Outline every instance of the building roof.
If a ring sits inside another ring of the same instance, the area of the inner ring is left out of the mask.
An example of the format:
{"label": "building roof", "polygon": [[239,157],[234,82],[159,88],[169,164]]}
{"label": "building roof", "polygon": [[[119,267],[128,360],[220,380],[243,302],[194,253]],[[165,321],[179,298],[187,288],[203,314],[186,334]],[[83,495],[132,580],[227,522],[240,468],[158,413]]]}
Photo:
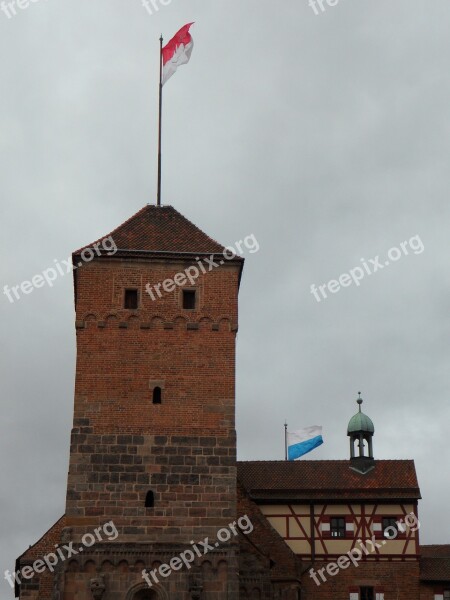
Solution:
{"label": "building roof", "polygon": [[382,460],[374,461],[374,468],[366,474],[359,473],[350,468],[351,464],[350,460],[327,460],[321,461],[301,460],[299,461],[258,461],[238,462],[238,479],[253,499],[264,501],[301,500],[325,499],[330,500],[363,499],[371,500],[408,499],[413,500],[421,497],[413,460]]}
{"label": "building roof", "polygon": [[[98,242],[111,236],[119,251],[154,253],[197,254],[208,254],[223,253],[224,247],[203,232],[171,206],[162,206],[146,205],[122,224],[111,232],[102,237]],[[74,252],[75,255],[79,254],[86,248],[92,248],[96,241]]]}
{"label": "building roof", "polygon": [[422,557],[436,558],[439,557],[446,557],[446,558],[450,557],[450,544],[445,545],[420,545],[420,553]]}
{"label": "building roof", "polygon": [[240,536],[239,540],[241,548],[240,553],[241,560],[246,552],[254,552],[262,558],[266,558],[270,569],[270,574],[272,581],[281,580],[287,580],[298,581],[301,577],[301,561],[299,558],[284,541],[262,513],[257,505],[251,500],[243,487],[238,482],[237,489],[237,506],[239,515],[246,515],[250,520],[253,527],[253,531],[248,536],[244,535]]}
{"label": "building roof", "polygon": [[60,542],[62,529],[66,526],[66,518],[64,514],[39,540],[28,548],[19,558],[24,561],[33,561],[39,557],[49,553],[55,547],[55,543]]}
{"label": "building roof", "polygon": [[[20,556],[16,560],[15,571],[19,570],[22,566],[32,564],[35,560],[39,559],[53,551],[57,545],[61,542],[61,535],[63,530],[66,526],[66,518],[64,514],[36,543],[32,545]],[[53,578],[52,573],[46,569],[43,573],[37,576],[39,583],[39,598],[51,598],[53,584]],[[15,587],[15,597],[19,597],[20,593],[20,586],[16,580]]]}
{"label": "building roof", "polygon": [[421,557],[420,562],[420,577],[422,581],[445,582],[450,582],[450,545],[427,545],[423,546],[420,546],[420,553]]}

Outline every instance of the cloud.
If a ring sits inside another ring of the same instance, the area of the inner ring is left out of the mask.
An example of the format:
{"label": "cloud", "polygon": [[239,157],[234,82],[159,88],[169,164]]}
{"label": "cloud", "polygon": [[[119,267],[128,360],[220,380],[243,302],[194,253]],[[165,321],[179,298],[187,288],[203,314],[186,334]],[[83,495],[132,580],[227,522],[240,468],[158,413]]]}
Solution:
{"label": "cloud", "polygon": [[[448,542],[438,519],[449,490],[435,464],[448,464],[449,452],[443,429],[449,421],[449,340],[448,165],[449,152],[448,2],[436,0],[432,9],[417,1],[341,2],[317,17],[305,1],[225,3],[173,2],[150,17],[138,1],[105,0],[72,2],[37,2],[10,20],[0,13],[0,58],[2,77],[0,113],[3,284],[15,285],[85,244],[106,234],[155,196],[158,37],[163,30],[167,39],[184,23],[195,19],[193,60],[165,86],[164,122],[163,203],[172,204],[214,238],[227,245],[253,231],[262,249],[247,260],[240,296],[237,416],[240,459],[282,458],[284,417],[294,427],[323,424],[325,441],[316,458],[347,458],[346,424],[355,411],[356,392],[361,389],[376,429],[374,445],[377,458],[416,458],[423,498],[420,506],[422,542]],[[0,452],[4,482],[0,562],[5,569],[63,513],[74,376],[73,296],[69,277],[12,305],[0,301],[3,337]],[[381,253],[418,233],[426,246],[422,256],[409,257],[318,305],[310,293],[310,284],[327,282],[365,259]]]}

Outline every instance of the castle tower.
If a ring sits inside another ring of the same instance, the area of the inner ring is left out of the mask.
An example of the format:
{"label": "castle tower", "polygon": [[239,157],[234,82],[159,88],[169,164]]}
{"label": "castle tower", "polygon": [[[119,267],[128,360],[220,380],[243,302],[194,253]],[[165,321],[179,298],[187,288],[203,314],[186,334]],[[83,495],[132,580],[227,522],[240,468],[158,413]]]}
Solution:
{"label": "castle tower", "polygon": [[[237,540],[232,532],[229,540],[217,542],[217,532],[236,520],[235,352],[238,312],[238,290],[243,263],[171,207],[146,206],[104,239],[73,254],[74,266],[86,261],[74,272],[77,344],[75,400],[68,483],[64,537],[83,549],[59,577],[60,600],[102,598],[106,600],[140,600],[163,598],[229,598],[238,596],[236,548]],[[150,572],[207,538],[212,546],[203,557],[204,547],[198,545],[193,566],[172,569],[169,577],[155,573],[150,579],[151,588],[141,575],[144,568]],[[118,537],[93,533],[111,521]],[[91,547],[85,547],[86,533],[98,537]]]}

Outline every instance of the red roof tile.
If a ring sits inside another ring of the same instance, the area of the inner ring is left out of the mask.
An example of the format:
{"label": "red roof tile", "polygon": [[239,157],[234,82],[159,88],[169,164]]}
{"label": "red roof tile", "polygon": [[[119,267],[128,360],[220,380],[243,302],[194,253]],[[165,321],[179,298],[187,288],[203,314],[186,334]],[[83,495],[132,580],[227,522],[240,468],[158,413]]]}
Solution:
{"label": "red roof tile", "polygon": [[245,561],[245,553],[253,551],[262,558],[266,558],[269,566],[271,581],[282,580],[300,581],[301,575],[301,561],[284,541],[261,512],[258,506],[250,499],[242,486],[238,484],[237,488],[238,504],[238,514],[248,516],[253,526],[253,531],[247,536],[241,535],[239,539],[241,548],[240,552],[241,564],[241,576],[246,576],[245,572],[242,568]]}
{"label": "red roof tile", "polygon": [[450,544],[445,545],[420,545],[420,555],[423,557],[431,557],[429,558],[443,557],[450,558]]}
{"label": "red roof tile", "polygon": [[[149,252],[203,254],[223,253],[224,247],[208,236],[171,206],[158,207],[153,205],[146,205],[121,225],[108,234],[102,237],[99,241],[111,236],[119,250]],[[78,254],[85,248],[93,247],[94,242],[77,251],[73,254]]]}
{"label": "red roof tile", "polygon": [[420,563],[420,577],[422,581],[445,582],[450,582],[450,545],[427,545],[419,547],[421,556]]}
{"label": "red roof tile", "polygon": [[[61,535],[63,530],[66,525],[66,518],[64,514],[34,545],[29,547],[16,561],[16,570],[20,569],[25,565],[31,565],[35,560],[40,559],[51,552],[55,552],[55,546],[61,542]],[[50,600],[53,596],[53,575],[47,568],[43,573],[35,574],[33,578],[33,583],[38,583],[39,589],[38,595],[40,600]],[[20,597],[20,586],[16,581],[15,588],[15,596]]]}
{"label": "red roof tile", "polygon": [[350,460],[307,461],[260,461],[238,462],[238,479],[253,499],[344,499],[348,498],[369,499],[417,499],[421,497],[413,460],[397,460],[375,461],[375,468],[363,475],[350,469]]}
{"label": "red roof tile", "polygon": [[64,514],[36,543],[31,546],[21,555],[20,559],[24,561],[32,561],[54,550],[55,544],[60,542],[62,529],[66,526],[66,518]]}

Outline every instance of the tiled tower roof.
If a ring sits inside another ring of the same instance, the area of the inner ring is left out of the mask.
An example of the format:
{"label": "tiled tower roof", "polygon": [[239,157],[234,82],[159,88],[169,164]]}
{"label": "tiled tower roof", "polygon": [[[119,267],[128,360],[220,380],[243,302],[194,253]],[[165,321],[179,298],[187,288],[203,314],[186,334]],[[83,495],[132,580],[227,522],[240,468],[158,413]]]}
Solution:
{"label": "tiled tower roof", "polygon": [[[206,234],[171,206],[158,207],[153,205],[146,205],[122,224],[101,239],[111,236],[120,252],[126,251],[131,252],[182,254],[208,254],[223,253],[224,247]],[[85,248],[91,247],[96,243],[94,242],[75,252],[76,256]]]}

